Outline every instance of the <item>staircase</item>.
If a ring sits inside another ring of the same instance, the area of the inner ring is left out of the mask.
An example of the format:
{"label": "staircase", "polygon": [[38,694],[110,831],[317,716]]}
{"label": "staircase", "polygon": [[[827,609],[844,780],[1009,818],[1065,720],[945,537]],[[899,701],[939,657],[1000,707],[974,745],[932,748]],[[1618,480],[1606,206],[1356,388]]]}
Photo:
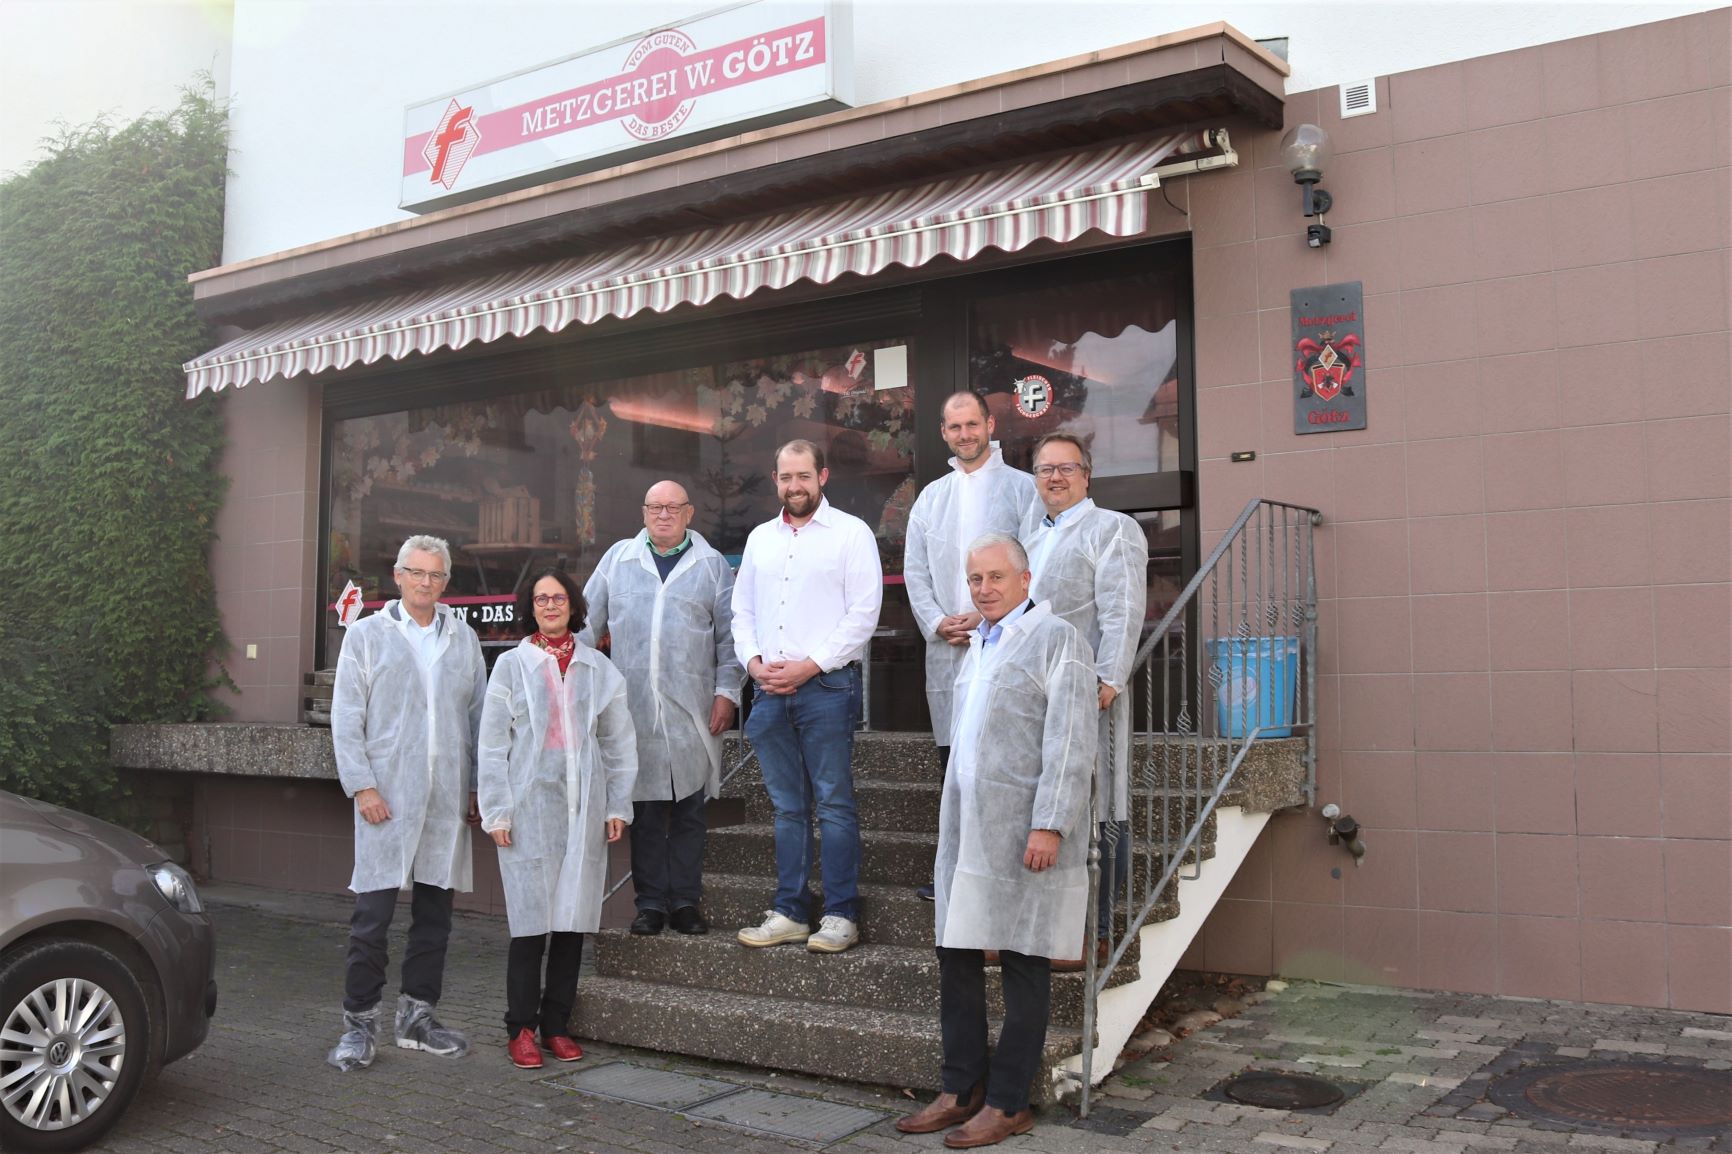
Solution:
{"label": "staircase", "polygon": [[[770,805],[754,763],[732,777],[723,794],[744,801],[745,824],[711,829],[706,857],[704,908],[712,924],[711,934],[694,938],[668,932],[649,938],[609,929],[595,936],[594,975],[581,986],[573,1031],[580,1037],[763,1067],[900,1087],[936,1090],[940,1063],[937,960],[933,948],[933,905],[916,899],[913,888],[929,877],[937,842],[940,766],[929,735],[873,733],[857,737],[854,764],[862,833],[860,945],[841,955],[813,955],[794,945],[750,950],[733,940],[736,928],[760,922],[775,888]],[[1266,743],[1249,771],[1242,767],[1223,803],[1263,812],[1302,798],[1301,741]],[[1058,1070],[1079,1053],[1087,976],[1079,973],[1053,975],[1052,1014],[1047,1043],[1048,1068]],[[1191,938],[1156,948],[1165,959],[1158,974],[1138,965],[1149,948],[1139,941],[1110,977],[1108,988],[1151,985],[1157,992]],[[1214,865],[1216,818],[1210,818],[1192,860]],[[1163,902],[1150,918],[1156,927],[1180,916],[1180,901]],[[989,981],[990,1011],[996,1019],[1003,1012],[997,982]],[[1168,805],[1165,795],[1141,790],[1137,806]],[[1160,863],[1142,854],[1136,872],[1160,876]],[[746,754],[737,741],[729,741],[730,766]],[[1146,770],[1156,761],[1143,742],[1137,755]]]}
{"label": "staircase", "polygon": [[[1080,1092],[1082,1108],[1175,966],[1274,810],[1310,803],[1315,778],[1315,586],[1310,562],[1315,510],[1253,500],[1141,646],[1132,677],[1135,692],[1131,814],[1126,833],[1132,865],[1128,892],[1116,894],[1106,966],[1053,976],[1051,1021],[1046,1044],[1047,1076],[1036,1081],[1036,1102]],[[713,928],[708,936],[636,937],[621,929],[594,937],[594,975],[581,986],[572,1028],[578,1036],[673,1053],[897,1087],[937,1090],[941,1059],[932,906],[915,898],[914,888],[930,878],[937,842],[942,773],[929,734],[858,734],[852,760],[862,836],[860,944],[841,955],[812,955],[794,945],[749,950],[734,939],[736,928],[759,923],[775,892],[772,813],[756,764],[737,736],[729,741],[723,797],[743,806],[744,823],[710,829],[705,862],[705,909]],[[1220,647],[1271,637],[1287,638],[1302,666],[1288,724],[1276,725],[1221,693],[1249,667]],[[1003,1011],[996,981],[988,981],[992,1013]]]}

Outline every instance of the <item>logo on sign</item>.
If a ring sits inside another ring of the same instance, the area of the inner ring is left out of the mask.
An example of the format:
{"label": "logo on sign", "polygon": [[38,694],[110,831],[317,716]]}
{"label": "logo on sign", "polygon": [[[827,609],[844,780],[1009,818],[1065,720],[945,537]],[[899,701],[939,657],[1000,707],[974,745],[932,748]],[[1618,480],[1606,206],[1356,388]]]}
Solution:
{"label": "logo on sign", "polygon": [[1035,374],[1015,380],[1012,387],[1016,398],[1017,411],[1025,417],[1032,419],[1042,416],[1050,407],[1052,399],[1052,390],[1050,382],[1043,376]]}
{"label": "logo on sign", "polygon": [[678,69],[684,59],[698,51],[698,46],[689,36],[677,29],[667,29],[646,38],[635,47],[625,63],[624,73],[646,76],[645,91],[648,101],[623,118],[622,127],[634,138],[645,141],[657,140],[676,132],[690,116],[696,103],[695,97],[680,98],[678,84]]}
{"label": "logo on sign", "polygon": [[423,149],[423,155],[430,166],[430,183],[439,183],[448,190],[454,185],[464,165],[481,141],[481,134],[474,113],[474,105],[461,106],[456,99],[452,99]]}
{"label": "logo on sign", "polygon": [[1355,396],[1350,382],[1361,363],[1358,351],[1359,338],[1352,333],[1337,339],[1335,332],[1325,330],[1314,337],[1305,337],[1296,344],[1296,371],[1302,383],[1301,399],[1313,395],[1320,400],[1329,401],[1338,395]]}

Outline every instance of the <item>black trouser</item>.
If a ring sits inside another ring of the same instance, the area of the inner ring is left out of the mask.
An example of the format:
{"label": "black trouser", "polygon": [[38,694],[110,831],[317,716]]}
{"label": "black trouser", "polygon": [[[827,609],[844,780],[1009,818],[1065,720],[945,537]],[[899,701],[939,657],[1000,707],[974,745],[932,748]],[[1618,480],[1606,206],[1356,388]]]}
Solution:
{"label": "black trouser", "polygon": [[989,1055],[984,958],[983,951],[939,948],[942,1049],[941,1090],[966,1099],[976,1085],[986,1082],[986,1104],[1012,1115],[1029,1107],[1029,1091],[1040,1066],[1050,1011],[1050,959],[1004,951],[1000,953],[1006,1015],[996,1050]]}
{"label": "black trouser", "polygon": [[[385,984],[388,959],[387,936],[401,892],[396,889],[383,889],[356,894],[346,962],[344,1009],[351,1012],[364,1012],[378,1005]],[[451,927],[454,891],[417,882],[413,884],[410,927],[400,973],[400,992],[423,1001],[436,1004],[441,996],[444,965]]]}
{"label": "black trouser", "polygon": [[[506,1028],[512,1037],[523,1029],[539,1030],[541,1037],[568,1036],[578,981],[584,934],[558,931],[547,934],[511,938],[508,950]],[[547,954],[545,984],[542,973],[542,957],[545,946]]]}
{"label": "black trouser", "polygon": [[630,850],[636,909],[668,913],[682,908],[699,906],[702,894],[702,867],[707,829],[705,790],[701,788],[688,797],[677,801],[645,801],[633,803],[634,816],[630,834]]}

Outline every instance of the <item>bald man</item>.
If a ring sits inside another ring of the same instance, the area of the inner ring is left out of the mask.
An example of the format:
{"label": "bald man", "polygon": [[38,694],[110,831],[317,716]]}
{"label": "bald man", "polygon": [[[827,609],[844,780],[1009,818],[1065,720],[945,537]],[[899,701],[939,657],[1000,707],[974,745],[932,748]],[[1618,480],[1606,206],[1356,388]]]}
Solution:
{"label": "bald man", "polygon": [[705,934],[709,928],[701,908],[701,870],[707,831],[706,803],[719,792],[723,733],[733,726],[744,674],[734,651],[732,631],[733,572],[725,559],[689,526],[695,510],[684,487],[668,479],[651,487],[643,500],[645,530],[610,547],[584,589],[589,619],[579,639],[592,646],[611,633],[610,660],[624,676],[636,731],[639,771],[634,792],[631,856],[637,912],[631,932],[653,936],[668,926],[685,934]]}

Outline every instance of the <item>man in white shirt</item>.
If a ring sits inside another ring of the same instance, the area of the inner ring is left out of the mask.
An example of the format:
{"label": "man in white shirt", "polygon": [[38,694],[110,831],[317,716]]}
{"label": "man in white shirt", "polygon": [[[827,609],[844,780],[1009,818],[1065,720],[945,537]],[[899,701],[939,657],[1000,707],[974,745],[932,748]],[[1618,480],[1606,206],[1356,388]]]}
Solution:
{"label": "man in white shirt", "polygon": [[[965,570],[965,551],[969,543],[988,532],[1016,534],[1029,510],[1037,506],[1033,476],[1007,465],[992,436],[997,429],[983,399],[972,391],[962,391],[949,396],[941,410],[941,434],[953,453],[950,472],[923,488],[910,513],[904,573],[911,608],[926,643],[926,693],[934,738],[944,763],[948,763],[956,676],[981,617],[972,605]],[[932,900],[934,890],[929,882],[917,891],[923,899]]]}
{"label": "man in white shirt", "polygon": [[[882,566],[873,532],[864,522],[831,506],[822,494],[829,477],[822,447],[797,439],[777,450],[774,475],[782,508],[778,516],[754,529],[747,541],[732,597],[735,650],[755,688],[744,732],[755,749],[775,814],[776,896],[763,924],[738,931],[742,945],[763,947],[804,940],[810,952],[842,952],[857,942],[860,840],[851,769],[853,734],[860,714],[860,660],[877,623],[882,599]],[[814,811],[822,839],[823,915],[818,933],[809,931],[813,897],[809,887]]]}

